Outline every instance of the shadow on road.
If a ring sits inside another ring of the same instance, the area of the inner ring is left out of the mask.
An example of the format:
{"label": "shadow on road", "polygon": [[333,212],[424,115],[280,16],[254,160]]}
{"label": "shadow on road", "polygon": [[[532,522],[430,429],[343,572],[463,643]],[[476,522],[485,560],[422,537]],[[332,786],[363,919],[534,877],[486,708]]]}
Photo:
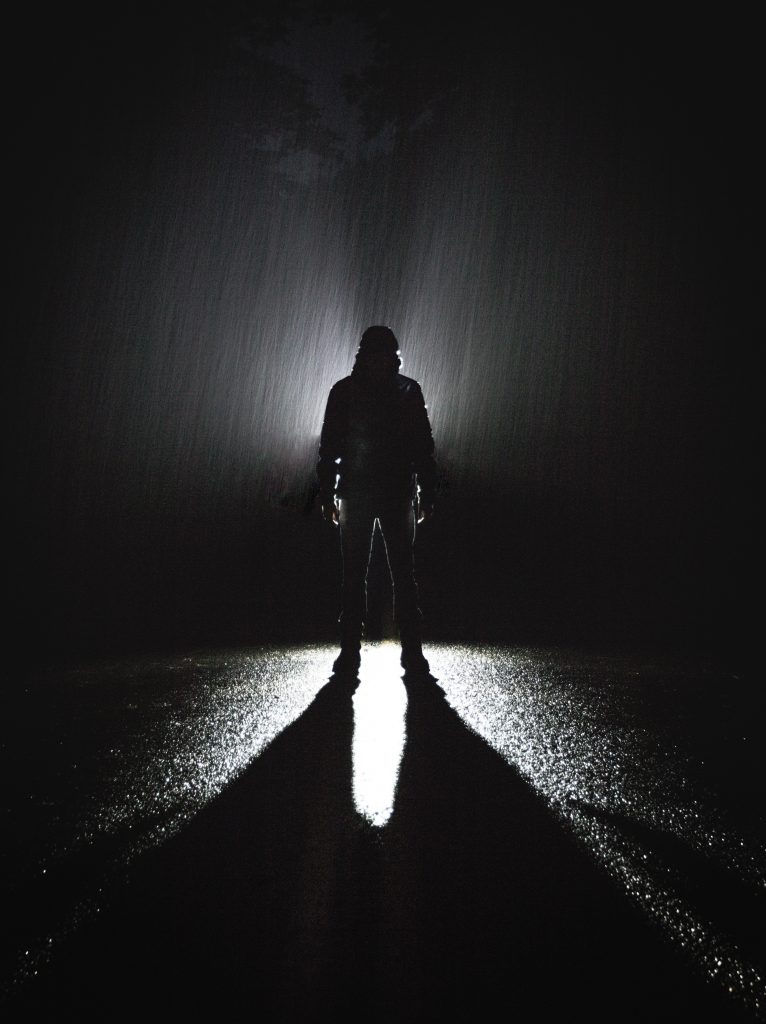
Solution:
{"label": "shadow on road", "polygon": [[369,825],[355,811],[352,796],[353,684],[331,679],[302,716],[286,729],[237,781],[175,837],[143,857],[103,918],[81,929],[37,982],[19,995],[18,1007],[98,1017],[124,1011],[215,1011],[270,1020],[309,1021],[328,1016],[383,1021],[454,1020],[494,1013],[498,999],[504,1015],[550,1020],[580,1012],[592,1020],[742,1020],[719,992],[705,985],[599,871],[532,790],[503,759],[466,728],[433,681],[408,682],[407,737],[393,815],[383,830]]}

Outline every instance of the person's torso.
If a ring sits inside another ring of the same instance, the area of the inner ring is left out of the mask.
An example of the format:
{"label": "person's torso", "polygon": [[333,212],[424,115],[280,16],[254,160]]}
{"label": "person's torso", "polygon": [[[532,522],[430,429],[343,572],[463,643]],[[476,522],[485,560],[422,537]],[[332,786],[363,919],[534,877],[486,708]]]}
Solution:
{"label": "person's torso", "polygon": [[413,398],[411,380],[398,374],[395,378],[373,384],[350,378],[348,389],[347,417],[344,450],[340,466],[340,491],[376,489],[406,491],[412,488],[412,455],[408,441],[408,411]]}

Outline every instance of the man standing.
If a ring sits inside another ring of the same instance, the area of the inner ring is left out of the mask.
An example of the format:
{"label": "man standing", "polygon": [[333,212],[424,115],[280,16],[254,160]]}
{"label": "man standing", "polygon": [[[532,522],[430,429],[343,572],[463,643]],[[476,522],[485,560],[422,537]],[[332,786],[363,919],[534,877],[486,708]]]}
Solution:
{"label": "man standing", "polygon": [[417,382],[400,374],[399,344],[389,327],[372,325],[363,333],[351,375],[337,382],[330,391],[322,431],[317,469],[323,517],[340,528],[343,569],[341,627],[341,651],[333,666],[336,673],[356,673],[360,664],[360,648],[366,609],[366,581],[372,536],[376,519],[383,537],[394,591],[394,615],[402,645],[401,663],[407,673],[427,674],[429,667],[421,647],[421,619],[414,569],[415,524],[427,521],[433,513],[436,472],[433,438],[421,389]]}

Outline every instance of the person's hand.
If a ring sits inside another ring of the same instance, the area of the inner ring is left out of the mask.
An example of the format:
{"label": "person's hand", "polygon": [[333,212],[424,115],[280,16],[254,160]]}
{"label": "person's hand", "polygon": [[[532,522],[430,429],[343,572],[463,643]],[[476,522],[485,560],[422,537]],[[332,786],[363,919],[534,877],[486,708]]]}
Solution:
{"label": "person's hand", "polygon": [[433,502],[425,502],[421,500],[418,503],[418,515],[417,522],[420,524],[427,522],[434,516],[434,506]]}
{"label": "person's hand", "polygon": [[322,505],[322,515],[326,522],[336,526],[338,525],[338,507],[337,502],[334,498]]}

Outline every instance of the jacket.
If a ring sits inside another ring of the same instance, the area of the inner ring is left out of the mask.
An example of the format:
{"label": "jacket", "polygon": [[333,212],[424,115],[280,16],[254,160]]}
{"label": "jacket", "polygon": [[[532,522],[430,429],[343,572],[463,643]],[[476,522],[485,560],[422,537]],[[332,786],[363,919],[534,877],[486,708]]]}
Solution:
{"label": "jacket", "polygon": [[363,492],[389,496],[407,494],[414,498],[419,488],[422,502],[433,503],[436,484],[436,469],[433,437],[421,388],[417,381],[399,374],[372,383],[356,372],[334,384],[329,394],[321,435],[317,471],[321,503],[327,505],[336,493],[341,497]]}

